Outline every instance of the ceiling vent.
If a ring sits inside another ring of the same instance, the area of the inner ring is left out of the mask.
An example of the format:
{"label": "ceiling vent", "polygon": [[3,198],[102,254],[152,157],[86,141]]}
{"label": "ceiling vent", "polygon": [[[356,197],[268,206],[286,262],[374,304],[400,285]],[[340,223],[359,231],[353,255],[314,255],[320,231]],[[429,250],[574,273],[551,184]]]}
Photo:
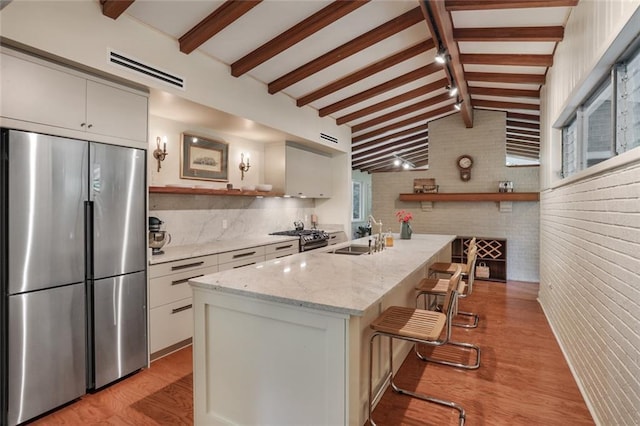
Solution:
{"label": "ceiling vent", "polygon": [[324,133],[320,133],[320,139],[334,143],[338,144],[338,140],[337,138]]}
{"label": "ceiling vent", "polygon": [[177,87],[184,90],[185,83],[183,77],[176,76],[152,66],[110,50],[109,53],[109,62],[114,65],[124,68],[128,70],[143,74],[148,77],[150,77],[172,87]]}

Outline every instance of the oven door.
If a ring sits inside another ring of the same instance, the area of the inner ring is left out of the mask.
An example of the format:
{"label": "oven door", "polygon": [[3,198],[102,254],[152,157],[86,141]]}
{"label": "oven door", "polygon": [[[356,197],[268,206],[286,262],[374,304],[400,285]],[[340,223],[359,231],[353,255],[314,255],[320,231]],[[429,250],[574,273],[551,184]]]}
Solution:
{"label": "oven door", "polygon": [[328,246],[328,240],[324,239],[322,240],[316,240],[308,242],[301,244],[300,251],[303,252],[309,251],[315,249]]}

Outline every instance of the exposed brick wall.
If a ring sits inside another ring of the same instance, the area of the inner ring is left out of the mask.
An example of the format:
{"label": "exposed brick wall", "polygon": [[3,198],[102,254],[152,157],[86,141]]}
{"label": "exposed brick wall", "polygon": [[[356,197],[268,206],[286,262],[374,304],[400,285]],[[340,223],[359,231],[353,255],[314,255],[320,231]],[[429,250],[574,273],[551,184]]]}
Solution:
{"label": "exposed brick wall", "polygon": [[640,162],[636,163],[545,192],[541,199],[541,263],[541,281],[539,299],[584,393],[592,408],[597,423],[604,425],[640,425]]}
{"label": "exposed brick wall", "polygon": [[[394,232],[399,232],[399,225],[394,215],[400,209],[410,210],[415,218],[411,224],[415,233],[440,233],[482,237],[507,238],[507,273],[510,280],[539,281],[539,238],[539,211],[537,202],[513,202],[513,212],[501,213],[496,202],[475,202],[433,203],[433,211],[422,211],[420,203],[398,201],[398,194],[412,192],[414,178],[435,178],[441,192],[498,192],[498,181],[509,180],[514,181],[515,191],[538,191],[539,183],[538,167],[506,167],[505,129],[506,117],[504,112],[475,110],[474,128],[467,129],[458,113],[429,123],[430,167],[428,171],[412,172],[377,173],[372,175],[373,195],[372,209],[375,219],[383,221],[385,231],[389,228]],[[473,156],[472,179],[466,183],[460,180],[456,160],[462,153]]]}

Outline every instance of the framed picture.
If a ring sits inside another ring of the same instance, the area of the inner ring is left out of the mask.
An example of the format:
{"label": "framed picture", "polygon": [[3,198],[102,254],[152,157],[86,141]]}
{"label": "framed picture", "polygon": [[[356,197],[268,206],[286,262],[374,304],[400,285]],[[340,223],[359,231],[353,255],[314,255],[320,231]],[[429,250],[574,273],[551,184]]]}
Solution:
{"label": "framed picture", "polygon": [[363,195],[362,182],[358,181],[352,181],[352,195],[353,199],[352,204],[352,221],[363,221]]}
{"label": "framed picture", "polygon": [[182,135],[181,160],[181,165],[180,178],[204,180],[228,182],[228,144],[192,134],[184,133]]}

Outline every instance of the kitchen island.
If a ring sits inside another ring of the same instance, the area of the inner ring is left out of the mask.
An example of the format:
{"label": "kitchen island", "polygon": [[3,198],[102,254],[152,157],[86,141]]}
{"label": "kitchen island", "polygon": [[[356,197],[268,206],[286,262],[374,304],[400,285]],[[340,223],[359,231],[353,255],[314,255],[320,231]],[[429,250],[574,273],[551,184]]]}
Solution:
{"label": "kitchen island", "polygon": [[[389,305],[413,306],[415,300],[413,287],[426,274],[430,263],[450,260],[450,244],[454,235],[414,235],[411,240],[395,240],[394,246],[377,253],[356,256],[330,253],[338,248],[352,244],[368,245],[368,237],[236,270],[225,271],[192,279],[194,313],[194,420],[196,425],[232,424],[323,425],[363,425],[366,419],[369,338],[369,324]],[[384,372],[386,351],[374,350],[374,380],[380,386]],[[410,349],[410,345],[394,345],[394,364],[398,367]]]}

